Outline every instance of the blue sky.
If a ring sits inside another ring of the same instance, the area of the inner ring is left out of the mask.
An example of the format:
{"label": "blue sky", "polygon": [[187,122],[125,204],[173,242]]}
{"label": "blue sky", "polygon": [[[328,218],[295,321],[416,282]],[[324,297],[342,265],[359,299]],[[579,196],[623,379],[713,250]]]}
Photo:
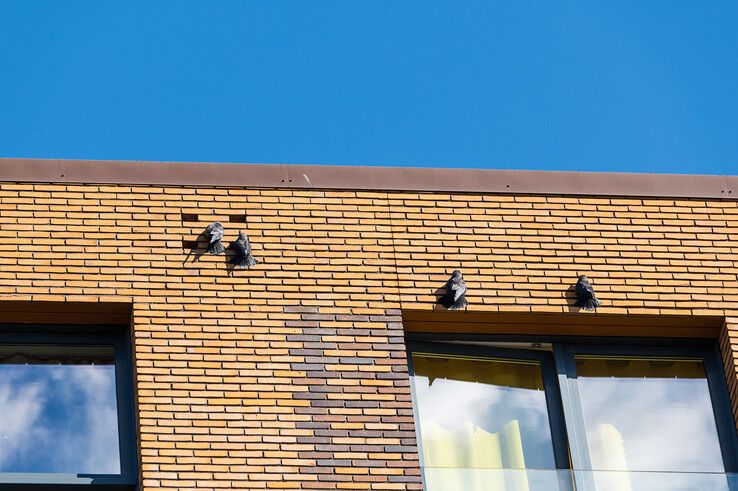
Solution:
{"label": "blue sky", "polygon": [[13,157],[345,164],[738,174],[738,1],[499,1],[365,0],[166,2],[0,1],[0,157]]}

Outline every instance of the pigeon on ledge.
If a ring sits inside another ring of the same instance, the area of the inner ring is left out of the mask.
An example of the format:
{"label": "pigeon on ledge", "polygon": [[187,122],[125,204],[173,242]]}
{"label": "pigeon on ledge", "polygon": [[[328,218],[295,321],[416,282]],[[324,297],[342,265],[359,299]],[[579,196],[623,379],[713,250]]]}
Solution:
{"label": "pigeon on ledge", "polygon": [[455,310],[464,309],[467,307],[468,303],[465,296],[467,289],[461,273],[459,270],[455,270],[446,285],[446,293],[436,302],[448,310]]}
{"label": "pigeon on ledge", "polygon": [[220,222],[215,222],[207,226],[206,233],[209,239],[209,242],[207,246],[207,252],[211,254],[220,254],[224,252],[224,247],[221,242],[224,235],[224,228]]}
{"label": "pigeon on ledge", "polygon": [[230,245],[234,252],[233,256],[229,262],[237,268],[250,268],[259,262],[254,259],[251,253],[251,246],[245,233],[240,232],[237,240]]}
{"label": "pigeon on ledge", "polygon": [[595,311],[601,304],[599,300],[597,299],[591,283],[585,275],[580,275],[575,286],[575,290],[577,297],[576,307],[580,307],[584,310],[589,311]]}

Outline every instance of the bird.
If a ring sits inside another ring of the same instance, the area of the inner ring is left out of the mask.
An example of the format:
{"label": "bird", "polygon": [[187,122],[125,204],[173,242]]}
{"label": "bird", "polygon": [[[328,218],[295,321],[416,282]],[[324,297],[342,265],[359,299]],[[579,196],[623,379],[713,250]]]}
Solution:
{"label": "bird", "polygon": [[220,254],[224,252],[224,248],[221,241],[224,235],[224,228],[220,222],[215,222],[207,226],[206,233],[209,239],[207,247],[207,252],[211,254]]}
{"label": "bird", "polygon": [[461,270],[454,270],[451,277],[447,282],[446,287],[446,291],[443,296],[440,297],[437,303],[441,305],[448,310],[466,309],[468,303],[465,297],[467,289],[465,282],[460,271]]}
{"label": "bird", "polygon": [[240,232],[236,241],[231,244],[234,254],[230,261],[231,264],[238,268],[249,268],[259,262],[254,259],[251,253],[251,246],[245,232]]}
{"label": "bird", "polygon": [[593,288],[588,278],[584,275],[580,275],[575,286],[575,290],[577,297],[576,307],[580,307],[584,310],[589,311],[595,311],[602,303],[597,299]]}

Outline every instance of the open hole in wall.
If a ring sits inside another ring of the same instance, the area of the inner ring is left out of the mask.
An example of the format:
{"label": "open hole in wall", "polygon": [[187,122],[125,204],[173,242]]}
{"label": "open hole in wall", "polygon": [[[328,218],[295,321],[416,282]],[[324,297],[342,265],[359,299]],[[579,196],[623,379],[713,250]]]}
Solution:
{"label": "open hole in wall", "polygon": [[181,221],[184,222],[197,222],[198,220],[198,214],[192,213],[182,213],[181,216]]}
{"label": "open hole in wall", "polygon": [[182,243],[182,248],[185,250],[195,250],[199,248],[198,241],[194,240],[183,240]]}
{"label": "open hole in wall", "polygon": [[246,223],[246,215],[244,214],[233,214],[228,216],[228,221],[232,223]]}

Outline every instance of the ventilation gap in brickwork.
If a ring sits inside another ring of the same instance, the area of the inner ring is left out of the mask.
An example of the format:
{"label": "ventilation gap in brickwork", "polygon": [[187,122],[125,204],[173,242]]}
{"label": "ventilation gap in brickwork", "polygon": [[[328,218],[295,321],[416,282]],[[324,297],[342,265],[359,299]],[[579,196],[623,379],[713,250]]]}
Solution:
{"label": "ventilation gap in brickwork", "polygon": [[182,243],[182,248],[185,250],[195,250],[199,248],[198,241],[194,240],[183,240]]}
{"label": "ventilation gap in brickwork", "polygon": [[182,213],[181,216],[181,221],[184,222],[197,222],[198,220],[198,214],[192,213]]}
{"label": "ventilation gap in brickwork", "polygon": [[228,215],[228,221],[232,223],[246,223],[246,215],[244,214],[236,214],[232,215]]}

